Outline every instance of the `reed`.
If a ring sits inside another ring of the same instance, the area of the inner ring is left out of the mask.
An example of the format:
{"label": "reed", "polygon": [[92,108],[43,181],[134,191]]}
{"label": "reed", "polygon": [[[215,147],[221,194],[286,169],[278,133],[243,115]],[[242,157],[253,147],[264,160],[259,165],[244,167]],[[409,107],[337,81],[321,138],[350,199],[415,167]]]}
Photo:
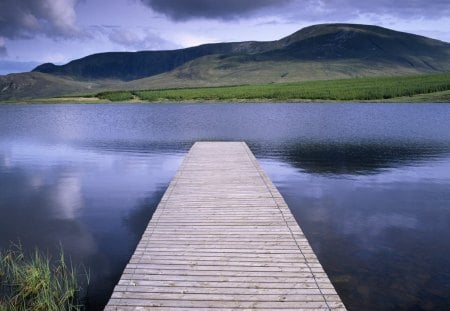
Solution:
{"label": "reed", "polygon": [[[78,274],[76,270],[72,265],[68,265],[62,247],[58,258],[52,259],[50,255],[44,253],[36,249],[30,256],[26,255],[20,244],[12,244],[9,248],[0,252],[0,311],[16,311],[31,310],[36,311],[79,310],[83,310],[79,295],[81,289],[78,283]],[[86,273],[86,281],[90,280]]]}

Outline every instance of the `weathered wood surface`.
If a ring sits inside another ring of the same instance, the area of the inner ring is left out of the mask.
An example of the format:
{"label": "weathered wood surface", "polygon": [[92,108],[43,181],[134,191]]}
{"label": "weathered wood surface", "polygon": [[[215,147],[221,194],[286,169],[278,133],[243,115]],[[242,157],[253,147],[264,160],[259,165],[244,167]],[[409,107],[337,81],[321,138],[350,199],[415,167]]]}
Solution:
{"label": "weathered wood surface", "polygon": [[197,142],[191,149],[163,197],[109,301],[106,310],[268,310],[345,310],[344,306],[281,195],[260,167],[247,145],[242,142]]}

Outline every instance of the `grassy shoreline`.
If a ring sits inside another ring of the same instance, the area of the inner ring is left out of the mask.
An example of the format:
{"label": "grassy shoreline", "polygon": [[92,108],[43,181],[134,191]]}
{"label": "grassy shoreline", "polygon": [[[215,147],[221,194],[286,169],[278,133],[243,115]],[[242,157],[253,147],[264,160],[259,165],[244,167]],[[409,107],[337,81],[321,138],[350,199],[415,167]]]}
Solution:
{"label": "grassy shoreline", "polygon": [[[83,306],[80,303],[80,295],[82,290],[78,281],[79,275],[77,271],[72,265],[68,264],[61,247],[60,255],[56,258],[52,258],[48,253],[44,253],[36,249],[33,254],[26,254],[20,245],[12,244],[9,248],[0,251],[0,311],[29,310],[46,310],[50,311],[65,310],[82,310]],[[88,284],[88,276],[86,275]]]}
{"label": "grassy shoreline", "polygon": [[260,103],[293,102],[297,103],[314,102],[321,103],[344,102],[370,102],[379,103],[388,102],[408,103],[433,102],[450,103],[450,73],[388,77],[377,77],[313,81],[258,85],[248,85],[209,87],[140,90],[107,91],[95,94],[15,101],[6,101],[2,103],[106,103],[110,102],[127,103],[220,103],[227,102]]}
{"label": "grassy shoreline", "polygon": [[386,99],[370,100],[317,100],[304,98],[284,100],[270,100],[263,98],[255,98],[251,100],[244,100],[239,98],[226,100],[209,100],[205,99],[187,100],[165,100],[163,99],[154,101],[136,100],[130,100],[116,101],[104,99],[100,99],[86,100],[85,97],[71,97],[71,99],[51,98],[15,101],[0,101],[0,105],[11,104],[17,105],[26,104],[58,104],[62,105],[67,104],[125,104],[208,104],[244,103],[254,104],[252,103],[292,103],[301,104],[314,103],[318,104],[333,103],[379,103],[377,104],[402,103],[450,103],[450,91],[420,94],[409,97],[405,96]]}

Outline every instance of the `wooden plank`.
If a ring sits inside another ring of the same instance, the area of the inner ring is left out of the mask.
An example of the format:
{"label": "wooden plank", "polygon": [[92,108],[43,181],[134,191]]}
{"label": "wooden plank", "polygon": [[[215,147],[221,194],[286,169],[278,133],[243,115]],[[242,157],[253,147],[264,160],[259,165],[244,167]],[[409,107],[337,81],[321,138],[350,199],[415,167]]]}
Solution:
{"label": "wooden plank", "polygon": [[241,142],[200,142],[193,145],[166,191],[109,301],[106,310],[259,310],[344,310],[346,309],[282,197],[260,166],[246,144]]}
{"label": "wooden plank", "polygon": [[281,297],[279,301],[239,301],[217,300],[183,300],[177,299],[173,300],[155,299],[121,298],[111,298],[110,303],[104,310],[122,310],[121,307],[133,307],[137,310],[153,310],[157,307],[180,308],[195,308],[196,311],[199,308],[216,308],[237,310],[241,309],[254,310],[266,309],[270,310],[286,308],[298,310],[300,309],[319,310],[333,310],[337,309],[342,310],[345,306],[339,301],[330,301],[326,302],[322,301],[283,301]]}

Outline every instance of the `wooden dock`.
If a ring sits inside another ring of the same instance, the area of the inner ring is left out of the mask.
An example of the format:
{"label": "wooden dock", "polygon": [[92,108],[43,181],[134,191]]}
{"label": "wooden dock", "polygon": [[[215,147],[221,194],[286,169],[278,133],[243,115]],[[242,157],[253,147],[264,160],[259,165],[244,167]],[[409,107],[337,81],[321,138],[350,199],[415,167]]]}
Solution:
{"label": "wooden dock", "polygon": [[282,197],[260,166],[247,145],[242,142],[199,142],[194,144],[160,202],[144,234],[113,293],[105,310],[312,310],[346,310],[342,302]]}

